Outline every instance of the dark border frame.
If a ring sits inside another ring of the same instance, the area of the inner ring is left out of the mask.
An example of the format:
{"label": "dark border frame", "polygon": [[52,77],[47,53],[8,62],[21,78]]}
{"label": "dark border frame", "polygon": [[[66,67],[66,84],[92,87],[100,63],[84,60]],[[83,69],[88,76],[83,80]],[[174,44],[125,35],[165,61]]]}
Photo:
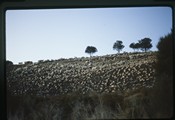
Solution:
{"label": "dark border frame", "polygon": [[[65,8],[63,9],[72,8],[97,8],[116,7],[153,7],[160,6],[158,7],[164,6],[173,8],[172,9],[173,17],[172,15],[173,27],[173,40],[174,38],[173,44],[173,49],[175,46],[175,0],[3,0],[0,4],[0,119],[3,120],[7,119],[6,110],[6,82],[5,78],[6,78],[5,74],[6,68],[5,70],[6,54],[6,45],[5,30],[6,32],[5,25],[5,15],[7,10],[20,9],[54,9]],[[173,56],[175,56],[175,49],[174,48],[173,54]],[[171,119],[175,118],[173,113],[173,115]],[[175,66],[173,64],[173,72]],[[172,106],[175,108],[175,105]],[[174,57],[173,61],[175,61]]]}

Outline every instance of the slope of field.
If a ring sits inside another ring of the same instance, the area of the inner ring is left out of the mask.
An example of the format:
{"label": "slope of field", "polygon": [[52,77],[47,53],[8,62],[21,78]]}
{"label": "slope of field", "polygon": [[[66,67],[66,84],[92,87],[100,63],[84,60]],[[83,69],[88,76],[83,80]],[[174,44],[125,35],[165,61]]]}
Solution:
{"label": "slope of field", "polygon": [[51,61],[41,61],[37,63],[33,63],[18,65],[7,66],[7,88],[12,94],[17,95],[23,94],[47,96],[48,95],[56,95],[65,94],[78,91],[80,93],[85,94],[89,92],[105,93],[109,93],[117,91],[119,93],[130,90],[136,89],[140,87],[145,87],[149,88],[154,86],[155,80],[155,72],[156,56],[156,52],[149,52],[147,53],[129,53],[117,54],[101,56],[95,56],[91,58],[91,64],[89,64],[89,58],[78,58],[62,59]]}

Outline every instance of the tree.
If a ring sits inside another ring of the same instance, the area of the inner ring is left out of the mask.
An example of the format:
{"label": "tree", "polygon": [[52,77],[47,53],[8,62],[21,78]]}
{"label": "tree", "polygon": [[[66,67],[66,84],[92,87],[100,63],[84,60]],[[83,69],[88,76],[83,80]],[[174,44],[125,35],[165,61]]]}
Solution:
{"label": "tree", "polygon": [[157,108],[156,112],[160,114],[165,117],[163,118],[168,118],[172,117],[174,112],[173,107],[174,100],[173,102],[174,95],[173,84],[174,83],[173,64],[174,45],[173,30],[168,34],[162,37],[161,36],[157,45],[158,50],[157,55],[156,69],[155,69],[157,74],[156,77],[156,83],[155,87],[151,92],[153,97],[151,101],[153,102],[153,108]]}
{"label": "tree", "polygon": [[170,33],[163,37],[161,37],[157,45],[158,51],[158,69],[157,69],[160,74],[163,73],[167,73],[165,74],[172,75],[173,73],[173,35],[171,30],[171,33]]}
{"label": "tree", "polygon": [[135,45],[135,49],[139,50],[141,47],[140,43],[136,43]]}
{"label": "tree", "polygon": [[91,65],[91,57],[93,53],[97,52],[97,51],[96,47],[92,46],[87,46],[86,51],[85,49],[85,53],[91,54],[90,55],[89,61],[90,63],[89,64]]}
{"label": "tree", "polygon": [[113,46],[113,49],[118,51],[119,54],[120,52],[125,46],[121,44],[123,44],[123,42],[121,41],[116,41]]}
{"label": "tree", "polygon": [[96,47],[91,46],[87,46],[86,51],[85,49],[85,53],[86,53],[90,54],[90,58],[91,57],[93,53],[97,52],[97,51]]}
{"label": "tree", "polygon": [[136,48],[135,43],[132,43],[128,46],[131,48],[135,51]]}
{"label": "tree", "polygon": [[6,65],[9,66],[13,65],[13,62],[8,60],[6,60]]}
{"label": "tree", "polygon": [[140,40],[139,41],[140,49],[145,52],[146,52],[151,48],[152,48],[151,40],[152,41],[150,38],[145,38]]}

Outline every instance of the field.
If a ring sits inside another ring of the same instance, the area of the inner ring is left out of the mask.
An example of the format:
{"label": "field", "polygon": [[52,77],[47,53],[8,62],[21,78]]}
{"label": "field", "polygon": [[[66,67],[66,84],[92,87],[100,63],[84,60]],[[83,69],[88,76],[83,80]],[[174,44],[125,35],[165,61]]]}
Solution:
{"label": "field", "polygon": [[156,74],[157,60],[157,52],[138,52],[136,53],[128,53],[116,54],[101,56],[96,56],[89,58],[76,58],[52,60],[40,61],[36,63],[28,62],[24,64],[7,66],[7,114],[9,120],[39,120],[37,119],[46,120],[72,120],[95,119],[127,119],[160,118],[171,118],[173,113],[172,100],[172,76],[165,74]]}

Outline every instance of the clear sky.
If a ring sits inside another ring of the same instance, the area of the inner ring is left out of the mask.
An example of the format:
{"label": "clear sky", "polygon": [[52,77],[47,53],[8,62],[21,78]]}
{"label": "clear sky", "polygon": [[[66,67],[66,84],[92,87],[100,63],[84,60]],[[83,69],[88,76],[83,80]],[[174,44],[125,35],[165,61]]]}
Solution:
{"label": "clear sky", "polygon": [[63,58],[85,57],[90,56],[84,52],[87,46],[94,46],[97,48],[98,52],[93,55],[98,56],[117,53],[117,51],[113,50],[113,45],[116,40],[121,40],[125,46],[122,52],[124,51],[129,52],[134,51],[129,47],[130,43],[135,42],[146,37],[149,37],[152,41],[153,46],[151,50],[153,51],[157,50],[156,47],[158,41],[160,37],[166,35],[171,31],[172,25],[172,12],[171,8],[167,7],[139,7],[135,8],[100,8],[78,9],[56,9],[34,10],[8,10],[6,13],[6,59],[11,61],[16,64],[20,62],[29,61],[37,62],[39,60],[56,59]]}

